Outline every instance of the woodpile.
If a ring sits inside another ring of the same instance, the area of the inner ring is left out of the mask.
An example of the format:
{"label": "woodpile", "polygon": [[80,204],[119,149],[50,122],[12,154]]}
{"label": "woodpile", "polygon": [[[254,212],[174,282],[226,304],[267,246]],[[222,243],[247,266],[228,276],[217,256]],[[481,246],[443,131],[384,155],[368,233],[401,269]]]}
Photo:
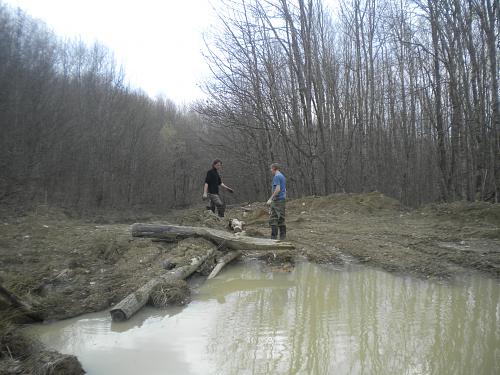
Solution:
{"label": "woodpile", "polygon": [[132,225],[131,232],[133,237],[146,237],[154,240],[179,241],[190,238],[202,238],[210,241],[213,245],[205,251],[190,259],[190,264],[177,265],[172,270],[170,261],[165,261],[164,268],[169,269],[165,273],[152,279],[127,296],[110,310],[112,321],[123,321],[130,318],[150,300],[151,293],[161,285],[175,284],[176,281],[184,280],[195,272],[210,258],[213,263],[216,250],[223,248],[228,251],[225,255],[219,258],[208,277],[210,279],[216,276],[222,268],[241,255],[241,250],[265,251],[272,251],[289,250],[295,248],[291,243],[268,239],[247,237],[242,233],[244,223],[234,218],[230,223],[230,228],[237,234],[211,228],[137,223]]}

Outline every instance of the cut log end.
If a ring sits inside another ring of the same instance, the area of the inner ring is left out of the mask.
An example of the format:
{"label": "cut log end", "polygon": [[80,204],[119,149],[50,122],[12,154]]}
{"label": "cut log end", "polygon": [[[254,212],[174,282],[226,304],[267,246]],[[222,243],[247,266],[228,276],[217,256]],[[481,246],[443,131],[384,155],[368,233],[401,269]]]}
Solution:
{"label": "cut log end", "polygon": [[120,309],[112,309],[110,312],[112,320],[112,321],[116,322],[119,322],[127,320],[126,314]]}
{"label": "cut log end", "polygon": [[246,223],[237,219],[232,219],[229,224],[229,228],[235,233],[241,233],[245,224]]}

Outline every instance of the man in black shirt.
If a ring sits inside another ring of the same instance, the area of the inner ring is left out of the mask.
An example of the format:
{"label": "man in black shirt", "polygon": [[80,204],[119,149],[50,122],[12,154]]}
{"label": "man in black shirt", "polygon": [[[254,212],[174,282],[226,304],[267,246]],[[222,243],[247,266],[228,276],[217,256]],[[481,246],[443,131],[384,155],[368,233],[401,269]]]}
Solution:
{"label": "man in black shirt", "polygon": [[235,192],[223,183],[218,171],[222,168],[222,163],[219,159],[215,159],[212,164],[212,169],[208,171],[206,176],[203,193],[203,199],[209,199],[210,206],[206,208],[208,208],[215,213],[215,208],[217,207],[218,217],[224,217],[224,213],[225,207],[223,202],[219,194],[219,186],[224,188],[231,193]]}

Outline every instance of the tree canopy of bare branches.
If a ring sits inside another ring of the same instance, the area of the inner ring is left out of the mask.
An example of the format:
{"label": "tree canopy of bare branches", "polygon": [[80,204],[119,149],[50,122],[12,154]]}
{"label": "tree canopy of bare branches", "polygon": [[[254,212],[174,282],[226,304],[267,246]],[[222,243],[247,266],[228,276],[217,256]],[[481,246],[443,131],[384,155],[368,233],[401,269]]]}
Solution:
{"label": "tree canopy of bare branches", "polygon": [[337,8],[328,9],[321,0],[232,0],[220,9],[220,29],[210,35],[207,44],[207,59],[214,76],[205,86],[211,100],[196,108],[210,123],[221,150],[232,159],[243,180],[251,181],[244,187],[253,198],[266,197],[267,169],[271,161],[280,161],[286,166],[292,195],[328,194],[334,192],[359,192],[377,190],[398,198],[406,205],[418,205],[433,201],[450,201],[459,199],[500,201],[500,132],[498,73],[500,13],[498,0],[343,0]]}
{"label": "tree canopy of bare branches", "polygon": [[34,204],[47,203],[83,212],[97,209],[145,207],[163,208],[191,204],[193,196],[200,197],[204,172],[211,162],[203,159],[203,131],[198,115],[176,106],[168,100],[160,98],[153,100],[139,91],[130,89],[125,82],[123,71],[118,68],[109,51],[98,44],[89,46],[77,41],[64,41],[49,32],[45,25],[32,19],[21,11],[10,8],[0,2],[0,201],[29,208]]}
{"label": "tree canopy of bare branches", "polygon": [[82,210],[143,207],[164,208],[191,204],[200,194],[204,173],[215,156],[223,159],[227,184],[236,187],[239,201],[265,199],[269,194],[269,166],[273,161],[283,163],[290,197],[378,190],[413,206],[435,201],[472,200],[500,201],[500,153],[499,52],[500,8],[498,0],[343,0],[331,10],[320,0],[227,0],[220,10],[219,28],[207,37],[206,57],[213,76],[205,84],[208,100],[195,104],[193,110],[178,107],[165,98],[152,99],[127,85],[125,76],[105,47],[58,39],[42,23],[0,2],[0,201],[25,206],[46,203]]}

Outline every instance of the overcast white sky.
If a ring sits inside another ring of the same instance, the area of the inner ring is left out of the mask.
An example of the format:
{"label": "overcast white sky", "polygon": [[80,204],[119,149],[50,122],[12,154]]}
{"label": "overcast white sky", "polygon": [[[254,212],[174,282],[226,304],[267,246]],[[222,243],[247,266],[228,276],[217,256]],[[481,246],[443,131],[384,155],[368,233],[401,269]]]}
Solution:
{"label": "overcast white sky", "polygon": [[8,4],[19,7],[35,18],[43,20],[57,34],[64,37],[80,37],[85,41],[91,43],[97,40],[112,50],[119,64],[123,64],[128,79],[133,87],[140,87],[152,97],[161,94],[180,104],[204,97],[197,84],[210,74],[201,52],[204,47],[202,34],[210,29],[210,24],[214,22],[215,16],[211,6],[216,0],[110,0],[3,0]]}

